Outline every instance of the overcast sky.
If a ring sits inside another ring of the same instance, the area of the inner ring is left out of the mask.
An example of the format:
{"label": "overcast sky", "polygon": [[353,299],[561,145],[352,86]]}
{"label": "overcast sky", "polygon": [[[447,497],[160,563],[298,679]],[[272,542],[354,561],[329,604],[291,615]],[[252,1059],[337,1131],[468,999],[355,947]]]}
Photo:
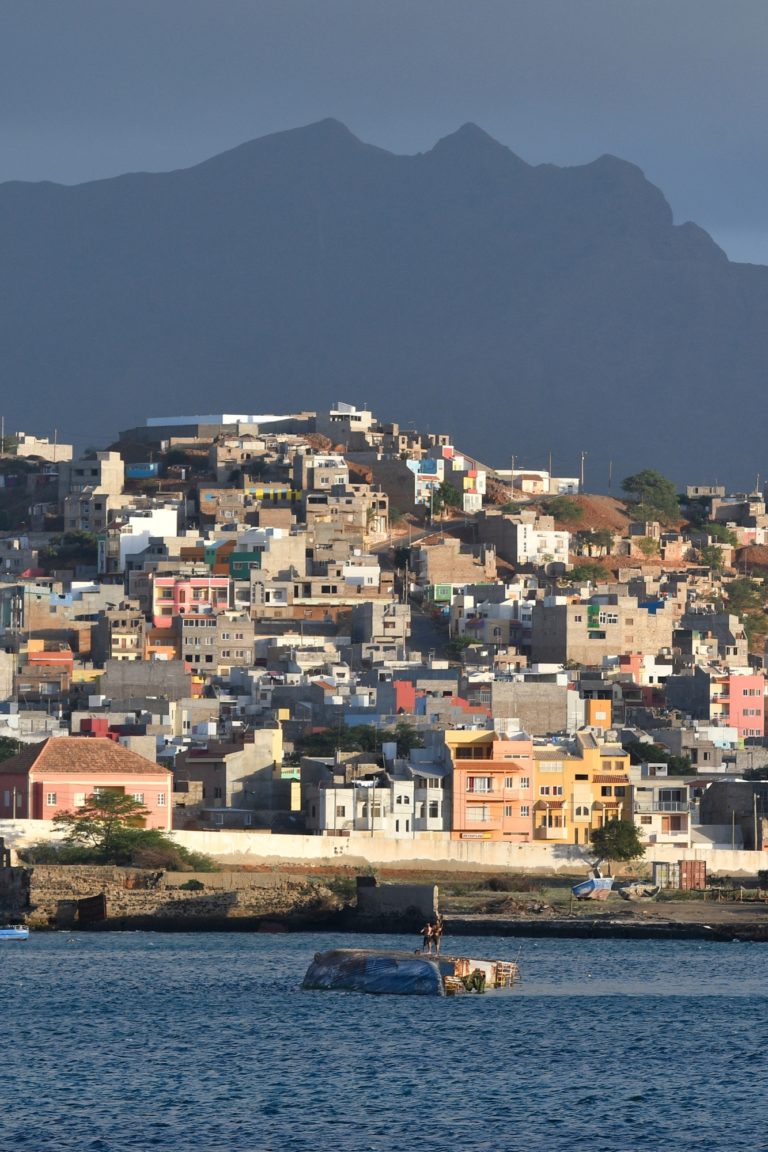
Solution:
{"label": "overcast sky", "polygon": [[72,183],[134,170],[162,170],[187,166],[254,137],[334,115],[366,141],[400,152],[421,151],[471,119],[530,162],[583,163],[607,151],[634,162],[665,192],[678,222],[691,219],[705,227],[733,259],[768,263],[768,150],[765,145],[768,92],[768,0],[0,0],[0,179],[51,180]]}

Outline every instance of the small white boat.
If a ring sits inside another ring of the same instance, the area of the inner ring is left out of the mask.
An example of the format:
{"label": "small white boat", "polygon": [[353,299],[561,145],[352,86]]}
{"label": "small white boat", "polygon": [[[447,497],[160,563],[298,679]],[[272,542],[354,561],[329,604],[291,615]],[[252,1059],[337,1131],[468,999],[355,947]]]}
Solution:
{"label": "small white boat", "polygon": [[576,899],[581,900],[591,899],[600,900],[604,900],[608,898],[612,889],[613,883],[613,877],[592,876],[588,879],[572,887],[571,891]]}
{"label": "small white boat", "polygon": [[29,936],[29,929],[23,925],[0,925],[0,940],[4,939],[9,940],[26,940]]}
{"label": "small white boat", "polygon": [[651,883],[639,881],[635,881],[627,884],[617,889],[619,896],[627,900],[634,901],[651,900],[656,898],[661,891],[660,886]]}

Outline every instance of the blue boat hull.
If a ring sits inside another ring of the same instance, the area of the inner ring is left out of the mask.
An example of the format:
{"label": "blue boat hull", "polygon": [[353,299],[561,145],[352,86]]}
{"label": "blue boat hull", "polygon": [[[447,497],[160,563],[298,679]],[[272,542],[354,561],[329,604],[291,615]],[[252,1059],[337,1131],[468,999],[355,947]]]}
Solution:
{"label": "blue boat hull", "polygon": [[445,995],[439,958],[400,952],[371,952],[353,949],[339,949],[316,954],[305,976],[302,987],[306,989],[340,990],[362,992],[371,994],[441,996]]}

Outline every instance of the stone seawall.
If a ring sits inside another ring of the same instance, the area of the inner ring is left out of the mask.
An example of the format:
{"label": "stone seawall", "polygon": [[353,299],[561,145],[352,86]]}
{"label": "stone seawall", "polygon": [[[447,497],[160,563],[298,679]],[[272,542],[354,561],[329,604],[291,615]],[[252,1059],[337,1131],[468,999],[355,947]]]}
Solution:
{"label": "stone seawall", "polygon": [[183,929],[256,928],[271,921],[299,925],[302,921],[313,922],[335,915],[343,904],[331,890],[319,883],[270,874],[227,873],[175,873],[133,868],[39,865],[28,868],[0,868],[0,907],[5,918],[24,918],[32,927],[147,928]]}

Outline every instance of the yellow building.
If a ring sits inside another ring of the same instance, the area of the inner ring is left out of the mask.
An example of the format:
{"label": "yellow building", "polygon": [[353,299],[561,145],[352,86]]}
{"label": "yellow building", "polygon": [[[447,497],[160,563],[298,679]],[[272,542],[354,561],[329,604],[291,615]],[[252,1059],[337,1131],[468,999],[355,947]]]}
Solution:
{"label": "yellow building", "polygon": [[558,744],[550,743],[534,745],[533,818],[533,835],[535,840],[571,844],[589,844],[592,829],[601,827],[611,819],[631,819],[631,793],[629,777],[629,755],[619,745],[602,742],[589,730],[578,732],[573,742]]}

